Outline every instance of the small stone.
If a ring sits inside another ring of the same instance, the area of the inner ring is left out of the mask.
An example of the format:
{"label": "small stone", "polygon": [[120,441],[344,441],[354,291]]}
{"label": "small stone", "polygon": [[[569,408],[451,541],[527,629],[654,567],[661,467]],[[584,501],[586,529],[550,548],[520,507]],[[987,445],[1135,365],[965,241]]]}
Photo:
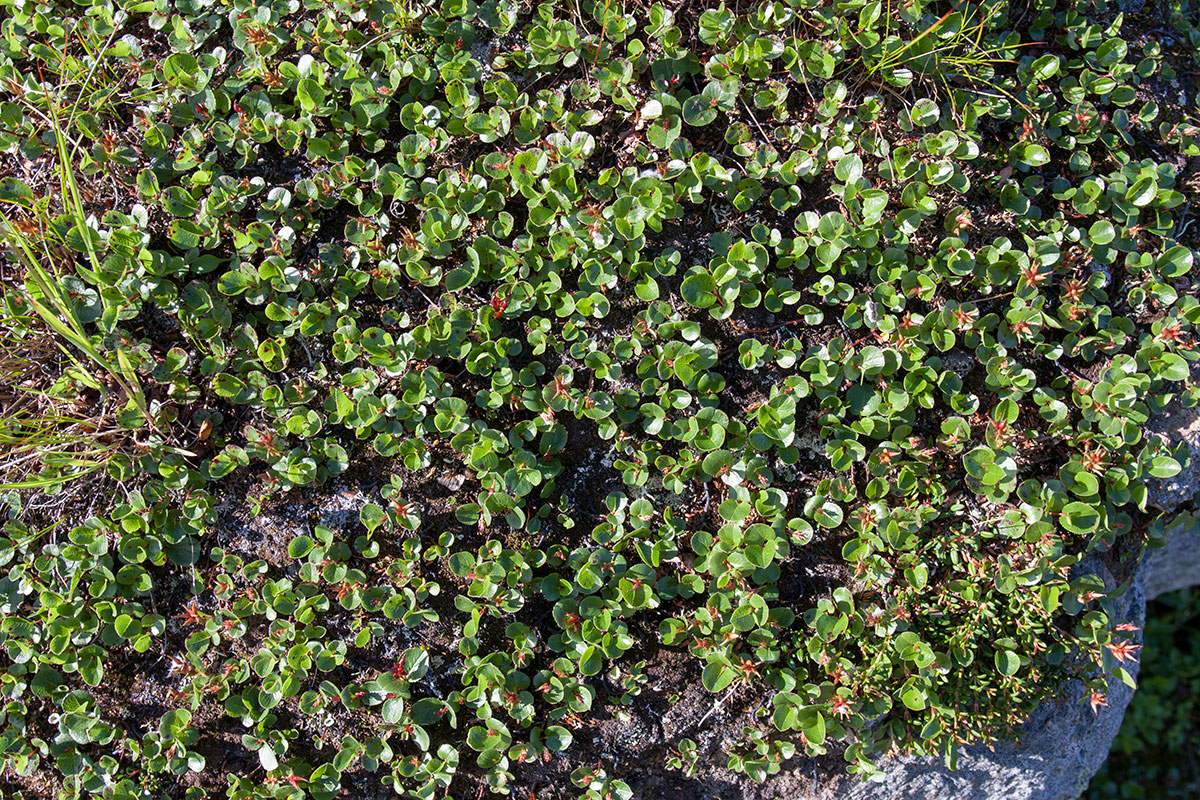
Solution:
{"label": "small stone", "polygon": [[1111,282],[1111,274],[1105,266],[1094,261],[1089,264],[1089,274],[1098,274],[1102,275],[1103,282],[1101,283],[1099,288],[1107,287]]}
{"label": "small stone", "polygon": [[869,300],[864,304],[863,315],[863,319],[870,327],[874,327],[878,324],[879,320],[877,305],[874,301]]}
{"label": "small stone", "polygon": [[461,474],[455,474],[451,475],[444,475],[437,478],[436,482],[449,491],[454,492],[461,488],[465,481],[465,475]]}
{"label": "small stone", "polygon": [[974,355],[965,351],[953,350],[941,356],[943,366],[956,374],[961,378],[965,378],[974,368],[976,363],[976,359]]}

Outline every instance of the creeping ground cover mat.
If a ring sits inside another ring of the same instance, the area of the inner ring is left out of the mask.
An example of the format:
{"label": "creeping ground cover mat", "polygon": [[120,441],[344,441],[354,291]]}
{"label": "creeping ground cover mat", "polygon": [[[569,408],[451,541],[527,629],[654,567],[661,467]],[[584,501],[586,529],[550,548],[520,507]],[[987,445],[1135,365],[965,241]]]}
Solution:
{"label": "creeping ground cover mat", "polygon": [[1172,520],[1152,503],[1155,487],[1189,466],[1186,448],[1151,432],[1168,405],[1195,406],[1200,14],[1193,0],[786,0],[381,1],[267,0],[0,0],[0,786],[13,800],[263,798],[747,798],[771,785],[800,796],[817,773],[870,777],[897,751],[955,759],[962,745],[1013,737],[1032,710],[1078,679],[1097,712],[1138,657],[1137,631],[1115,603],[1145,546]]}

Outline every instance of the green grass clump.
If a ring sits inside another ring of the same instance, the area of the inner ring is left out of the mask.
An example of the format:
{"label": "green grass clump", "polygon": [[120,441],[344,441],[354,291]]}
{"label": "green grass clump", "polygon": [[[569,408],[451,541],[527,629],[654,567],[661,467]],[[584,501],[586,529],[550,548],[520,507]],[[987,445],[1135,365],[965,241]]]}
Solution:
{"label": "green grass clump", "polygon": [[[1167,522],[1148,502],[1151,482],[1178,474],[1186,453],[1145,432],[1170,403],[1196,404],[1194,176],[1181,167],[1200,155],[1195,111],[1165,87],[1196,70],[1200,37],[1189,2],[1150,4],[1170,40],[1097,3],[775,2],[712,5],[598,0],[530,5],[515,0],[407,2],[94,1],[89,5],[9,4],[0,22],[0,152],[6,352],[56,354],[36,379],[7,369],[4,389],[42,399],[0,419],[8,513],[0,539],[1,752],[14,797],[330,798],[380,784],[414,799],[533,792],[547,782],[582,798],[627,798],[660,766],[709,777],[728,769],[762,781],[797,757],[835,754],[863,778],[893,749],[955,759],[960,745],[1012,735],[1030,710],[1079,677],[1097,706],[1135,653],[1096,566],[1122,577],[1149,529]],[[647,708],[682,705],[694,683],[707,711],[622,760],[614,731]],[[354,518],[321,515],[347,501]]]}

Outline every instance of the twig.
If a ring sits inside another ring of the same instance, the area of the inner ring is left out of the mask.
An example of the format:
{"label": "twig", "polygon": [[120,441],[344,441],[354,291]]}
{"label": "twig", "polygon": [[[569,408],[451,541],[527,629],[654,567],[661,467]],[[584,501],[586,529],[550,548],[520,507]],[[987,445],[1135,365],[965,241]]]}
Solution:
{"label": "twig", "polygon": [[742,103],[743,107],[759,132],[763,139],[764,143],[769,143],[769,138],[762,127],[757,118],[757,117],[746,101],[743,98]]}
{"label": "twig", "polygon": [[724,695],[716,701],[712,707],[695,725],[691,726],[692,729],[702,727],[706,720],[726,703],[730,695],[728,690]]}
{"label": "twig", "polygon": [[428,296],[418,284],[416,287],[417,291],[426,299],[431,309],[437,310],[437,306]]}
{"label": "twig", "polygon": [[1056,362],[1061,370],[1069,372],[1079,379],[1092,384],[1092,381],[1071,367],[1059,361]]}
{"label": "twig", "polygon": [[1188,219],[1188,213],[1190,209],[1190,201],[1186,201],[1184,210],[1183,210],[1180,221],[1176,229],[1175,238],[1177,239],[1183,236],[1190,226],[1192,221]]}

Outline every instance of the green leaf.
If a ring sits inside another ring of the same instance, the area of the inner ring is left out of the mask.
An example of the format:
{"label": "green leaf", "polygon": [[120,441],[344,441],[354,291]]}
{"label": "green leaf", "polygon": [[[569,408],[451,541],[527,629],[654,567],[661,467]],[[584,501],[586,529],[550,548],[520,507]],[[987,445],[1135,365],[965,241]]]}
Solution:
{"label": "green leaf", "polygon": [[113,623],[115,632],[123,638],[131,638],[140,632],[140,625],[129,614],[119,614]]}
{"label": "green leaf", "polygon": [[1168,249],[1159,256],[1156,263],[1157,268],[1164,277],[1177,278],[1189,272],[1192,268],[1194,259],[1192,251],[1186,247],[1178,245]]}
{"label": "green leaf", "polygon": [[302,79],[297,86],[297,99],[302,110],[309,112],[313,110],[325,100],[325,90],[317,81],[310,79]]}
{"label": "green leaf", "polygon": [[1156,179],[1152,176],[1146,175],[1140,178],[1128,189],[1125,199],[1137,206],[1141,207],[1150,204],[1155,198],[1158,188]]}
{"label": "green leaf", "polygon": [[646,137],[654,147],[665,150],[670,148],[673,143],[678,139],[682,129],[682,120],[678,115],[670,114],[649,122],[646,129]]}
{"label": "green leaf", "polygon": [[372,503],[368,503],[361,509],[359,514],[360,520],[369,532],[374,532],[383,522],[387,520],[387,515],[381,507]]}
{"label": "green leaf", "polygon": [[842,524],[844,517],[844,512],[840,505],[830,500],[826,500],[815,509],[813,517],[816,522],[821,526],[825,528],[835,528]]}
{"label": "green leaf", "polygon": [[445,287],[447,291],[457,291],[471,285],[476,275],[476,271],[462,267],[458,267],[451,270],[447,275],[445,281]]}
{"label": "green leaf", "polygon": [[1046,54],[1036,59],[1031,65],[1031,71],[1036,80],[1041,81],[1047,81],[1059,71],[1060,62],[1058,56],[1051,54]]}
{"label": "green leaf", "polygon": [[1172,381],[1185,381],[1190,373],[1190,367],[1187,361],[1177,354],[1173,353],[1165,353],[1154,361],[1154,371],[1165,380]]}
{"label": "green leaf", "polygon": [[544,741],[548,749],[555,752],[561,752],[569,748],[573,740],[572,732],[561,726],[553,725],[546,728],[544,736]]}
{"label": "green leaf", "polygon": [[999,672],[1006,676],[1012,676],[1016,674],[1020,668],[1021,664],[1021,658],[1015,653],[1008,650],[997,650],[994,655],[995,664]]}
{"label": "green leaf", "polygon": [[989,474],[989,469],[995,464],[995,453],[989,448],[982,445],[964,454],[963,459],[964,466],[968,474],[984,481]]}
{"label": "green leaf", "polygon": [[309,537],[305,535],[299,535],[291,540],[288,546],[288,554],[293,558],[301,558],[311,551],[314,545],[313,540]]}
{"label": "green leaf", "polygon": [[1090,227],[1088,237],[1094,244],[1105,245],[1110,244],[1116,238],[1116,229],[1108,220],[1101,220],[1096,222]]}
{"label": "green leaf", "polygon": [[175,217],[182,218],[192,217],[198,210],[199,206],[196,200],[186,188],[180,187],[170,187],[162,194],[162,201],[167,211]]}
{"label": "green leaf", "polygon": [[687,124],[698,127],[707,125],[713,122],[717,116],[717,109],[715,99],[707,94],[702,93],[688,98],[683,105],[683,119]]}
{"label": "green leaf", "polygon": [[1179,462],[1173,458],[1161,455],[1153,457],[1147,469],[1152,476],[1159,479],[1173,477],[1181,472],[1181,466]]}
{"label": "green leaf", "polygon": [[717,285],[711,274],[705,271],[700,271],[690,275],[682,282],[681,293],[685,301],[697,308],[708,308],[716,302],[716,295]]}
{"label": "green leaf", "polygon": [[927,699],[925,693],[916,683],[915,678],[911,678],[901,687],[900,697],[905,706],[911,710],[916,711],[921,711],[927,706]]}
{"label": "green leaf", "polygon": [[389,698],[382,703],[381,714],[385,723],[392,724],[397,724],[404,720],[404,703],[403,698],[397,696]]}
{"label": "green leaf", "polygon": [[1034,144],[1026,144],[1022,150],[1021,161],[1030,166],[1042,166],[1050,162],[1050,154],[1045,147]]}
{"label": "green leaf", "polygon": [[103,661],[99,656],[94,653],[89,653],[80,659],[79,666],[80,675],[87,684],[91,686],[98,686],[103,679],[104,671]]}
{"label": "green leaf", "polygon": [[31,205],[35,199],[31,188],[24,182],[16,178],[8,177],[0,179],[0,212],[5,204],[12,204],[27,207]]}
{"label": "green leaf", "polygon": [[228,373],[218,373],[214,378],[212,382],[212,389],[220,396],[227,399],[232,399],[238,397],[248,388],[245,382],[233,375]]}
{"label": "green leaf", "polygon": [[169,86],[180,87],[195,91],[199,86],[198,64],[195,57],[187,53],[174,53],[165,59],[163,66],[164,80]]}
{"label": "green leaf", "polygon": [[826,722],[820,709],[814,706],[810,706],[801,709],[797,715],[797,724],[809,743],[819,746],[826,740]]}
{"label": "green leaf", "polygon": [[191,220],[178,219],[172,221],[168,227],[168,236],[173,243],[186,250],[198,247],[206,231]]}
{"label": "green leaf", "polygon": [[447,706],[445,702],[437,698],[422,698],[414,703],[410,711],[410,717],[415,724],[422,725],[429,725],[440,721],[444,715],[450,717],[446,712]]}
{"label": "green leaf", "polygon": [[737,673],[732,667],[722,661],[715,660],[708,663],[704,668],[702,674],[702,682],[705,688],[712,692],[719,692],[729,686],[735,678]]}
{"label": "green leaf", "polygon": [[880,189],[868,189],[859,193],[859,198],[862,203],[862,213],[865,224],[872,225],[879,221],[887,207],[889,200],[888,193]]}
{"label": "green leaf", "polygon": [[1059,521],[1063,528],[1077,534],[1089,534],[1096,530],[1100,521],[1100,514],[1096,507],[1080,502],[1073,502],[1066,505],[1060,514]]}
{"label": "green leaf", "polygon": [[258,354],[264,365],[270,372],[281,372],[287,365],[287,352],[282,341],[275,339],[266,339],[260,343],[257,349]]}
{"label": "green leaf", "polygon": [[834,175],[837,180],[843,182],[855,181],[862,176],[863,170],[863,163],[861,158],[855,154],[846,154],[841,157],[835,166]]}
{"label": "green leaf", "polygon": [[590,676],[598,674],[601,670],[603,666],[603,661],[601,653],[596,646],[590,646],[584,652],[580,659],[580,672],[584,675]]}
{"label": "green leaf", "polygon": [[913,124],[922,127],[926,127],[934,124],[940,119],[940,110],[936,102],[928,98],[923,98],[916,101],[912,107],[910,114]]}
{"label": "green leaf", "polygon": [[491,770],[497,766],[504,758],[504,754],[501,750],[494,748],[489,748],[480,753],[476,760],[477,765],[485,770]]}

